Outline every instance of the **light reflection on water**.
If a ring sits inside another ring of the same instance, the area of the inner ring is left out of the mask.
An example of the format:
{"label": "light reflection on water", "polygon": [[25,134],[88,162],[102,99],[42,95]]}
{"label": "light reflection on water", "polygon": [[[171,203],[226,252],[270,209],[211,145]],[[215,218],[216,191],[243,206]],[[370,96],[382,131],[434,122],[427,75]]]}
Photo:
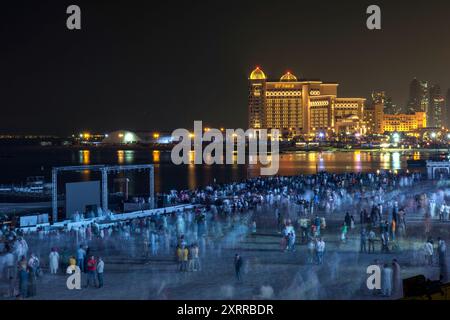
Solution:
{"label": "light reflection on water", "polygon": [[90,150],[80,150],[79,153],[79,159],[80,164],[85,165],[91,164],[90,163]]}
{"label": "light reflection on water", "polygon": [[[378,169],[389,170],[399,170],[406,167],[406,161],[409,155],[398,152],[375,152],[354,151],[350,152],[306,152],[282,154],[280,158],[280,164],[279,175],[313,174],[319,171],[324,171],[340,173],[347,172],[374,172]],[[259,166],[253,168],[256,176]]]}
{"label": "light reflection on water", "polygon": [[[29,176],[44,175],[47,181],[51,181],[51,168],[55,166],[86,165],[91,164],[122,165],[155,163],[155,191],[167,191],[173,189],[193,189],[200,186],[212,183],[215,179],[220,183],[242,180],[251,177],[259,176],[260,170],[260,165],[236,165],[237,159],[236,153],[233,157],[235,164],[231,165],[215,165],[211,166],[194,164],[195,152],[190,152],[189,157],[191,164],[178,166],[173,165],[170,158],[170,152],[139,149],[140,150],[95,149],[85,150],[61,149],[27,150],[11,151],[0,158],[0,183],[21,183]],[[414,150],[390,152],[382,151],[378,152],[354,151],[324,152],[306,152],[286,153],[280,155],[279,175],[313,174],[319,171],[324,171],[340,173],[347,172],[375,172],[379,170],[397,170],[406,169],[406,160],[410,158],[416,160],[431,157],[436,153],[421,153]],[[118,176],[130,178],[130,191],[135,188],[139,190],[141,185],[148,186],[148,177],[141,172],[130,172]],[[73,175],[75,180],[99,180],[99,175],[94,172],[85,171]]]}
{"label": "light reflection on water", "polygon": [[[370,152],[355,150],[356,151],[326,152],[300,152],[281,154],[278,175],[312,174],[323,171],[339,173],[350,172],[374,172],[380,169],[385,170],[397,170],[406,169],[406,160],[410,158],[417,160],[422,158],[422,154],[418,152]],[[191,151],[189,155],[190,165],[175,166],[171,164],[170,152],[159,151],[155,150],[148,153],[144,158],[149,162],[155,164],[155,189],[158,191],[181,188],[194,189],[201,185],[211,184],[215,180],[219,182],[239,181],[246,178],[259,176],[261,164],[243,165],[237,165],[237,154],[233,155],[234,165],[194,165],[195,152]],[[141,163],[143,150],[117,150],[116,160],[118,164],[128,164]],[[90,164],[90,154],[88,150],[80,151],[80,164]],[[165,170],[184,172],[174,178],[178,181],[172,181],[174,177],[168,178],[173,175]],[[254,160],[256,156],[249,156]],[[125,176],[121,172],[118,176]],[[131,172],[130,176],[137,176]],[[270,154],[267,159],[271,160]]]}

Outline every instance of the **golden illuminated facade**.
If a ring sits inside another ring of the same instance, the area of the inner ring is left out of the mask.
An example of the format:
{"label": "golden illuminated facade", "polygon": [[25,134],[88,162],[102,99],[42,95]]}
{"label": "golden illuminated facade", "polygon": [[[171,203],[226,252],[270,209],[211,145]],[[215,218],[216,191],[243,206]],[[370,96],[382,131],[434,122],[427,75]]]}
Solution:
{"label": "golden illuminated facade", "polygon": [[427,124],[427,117],[425,112],[417,112],[413,114],[397,114],[399,115],[384,114],[383,121],[383,128],[384,132],[411,132],[420,129],[426,128]]}
{"label": "golden illuminated facade", "polygon": [[365,99],[361,98],[337,98],[337,83],[325,83],[321,81],[298,80],[294,74],[288,72],[281,77],[279,81],[269,81],[264,73],[260,68],[255,68],[249,78],[249,128],[258,129],[264,128],[269,129],[277,129],[292,136],[303,134],[314,134],[318,132],[334,132],[347,131],[364,133],[363,114]]}
{"label": "golden illuminated facade", "polygon": [[375,103],[374,105],[366,108],[364,112],[364,116],[367,128],[367,132],[373,134],[383,134],[387,132],[411,132],[428,127],[427,126],[427,117],[425,112],[418,112],[410,114],[384,114],[384,105],[381,103]]}

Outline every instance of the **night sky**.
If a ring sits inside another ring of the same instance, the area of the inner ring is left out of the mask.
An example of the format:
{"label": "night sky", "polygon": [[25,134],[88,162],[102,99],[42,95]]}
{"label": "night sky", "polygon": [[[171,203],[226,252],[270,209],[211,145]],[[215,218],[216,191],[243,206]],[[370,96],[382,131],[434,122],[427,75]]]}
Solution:
{"label": "night sky", "polygon": [[[249,1],[186,0],[182,1],[66,1],[16,0],[3,3],[0,12],[0,86],[0,131],[20,133],[71,134],[83,129],[101,133],[119,129],[144,130],[170,130],[180,127],[191,128],[194,120],[202,120],[211,127],[244,128],[247,122],[247,77],[254,66],[260,65],[269,77],[277,79],[288,69],[299,77],[340,82],[339,96],[368,97],[372,90],[384,89],[398,105],[406,105],[409,83],[413,77],[440,84],[444,94],[450,86],[450,1],[300,1],[267,0]],[[369,31],[366,27],[366,7],[371,4],[379,4],[382,10],[382,31]],[[80,5],[82,12],[82,31],[69,31],[66,27],[66,7],[71,4]]]}

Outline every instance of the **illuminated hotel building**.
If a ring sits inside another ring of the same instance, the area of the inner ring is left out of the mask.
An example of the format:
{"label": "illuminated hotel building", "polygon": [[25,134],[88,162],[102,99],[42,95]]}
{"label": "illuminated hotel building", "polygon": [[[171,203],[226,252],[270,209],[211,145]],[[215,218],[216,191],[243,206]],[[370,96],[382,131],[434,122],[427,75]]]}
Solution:
{"label": "illuminated hotel building", "polygon": [[321,81],[305,80],[300,80],[293,74],[288,72],[281,77],[279,81],[269,81],[263,71],[258,67],[249,76],[249,99],[248,108],[249,120],[248,127],[254,129],[277,129],[284,133],[292,136],[303,134],[309,135],[318,132],[353,132],[364,133],[365,129],[363,123],[364,98],[337,98],[337,83],[325,83]]}
{"label": "illuminated hotel building", "polygon": [[373,105],[367,107],[364,111],[364,117],[367,128],[367,133],[374,134],[382,134],[386,132],[411,132],[428,127],[427,126],[427,117],[425,112],[417,112],[410,114],[384,114],[384,105],[381,103],[376,103]]}
{"label": "illuminated hotel building", "polygon": [[400,114],[396,115],[384,114],[383,121],[383,128],[384,132],[411,132],[420,129],[426,128],[427,124],[427,117],[425,112],[417,112],[413,114]]}
{"label": "illuminated hotel building", "polygon": [[385,106],[383,101],[377,101],[373,104],[368,106],[364,109],[364,120],[366,125],[367,133],[372,134],[382,134],[384,131],[383,124],[384,110]]}

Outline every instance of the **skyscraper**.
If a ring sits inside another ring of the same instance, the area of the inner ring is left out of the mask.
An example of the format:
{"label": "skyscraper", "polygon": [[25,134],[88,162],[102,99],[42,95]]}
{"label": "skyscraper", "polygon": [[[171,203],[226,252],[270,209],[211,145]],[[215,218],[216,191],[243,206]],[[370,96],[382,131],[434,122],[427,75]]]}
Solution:
{"label": "skyscraper", "polygon": [[393,114],[395,115],[400,114],[402,113],[402,109],[400,105],[394,104],[391,97],[387,97],[386,96],[384,106],[385,104],[385,112],[388,114]]}
{"label": "skyscraper", "polygon": [[450,89],[448,89],[446,97],[445,106],[445,108],[443,112],[444,126],[448,129],[450,129]]}
{"label": "skyscraper", "polygon": [[430,104],[429,109],[427,114],[428,118],[428,123],[430,127],[442,127],[445,123],[443,116],[444,116],[443,112],[445,109],[445,101],[441,93],[441,89],[439,85],[432,85],[430,88],[430,96],[429,100]]}
{"label": "skyscraper", "polygon": [[414,78],[410,84],[410,91],[408,104],[408,108],[407,112],[410,113],[420,112],[424,112],[428,114],[429,105],[430,103],[429,94],[428,81],[420,81]]}
{"label": "skyscraper", "polygon": [[385,91],[373,91],[371,95],[371,102],[372,106],[381,104],[385,107],[384,108],[383,112],[387,114],[399,114],[402,112],[401,108],[397,105],[393,103],[392,99],[386,95]]}
{"label": "skyscraper", "polygon": [[382,104],[384,105],[386,97],[385,91],[373,91],[371,95],[371,102],[373,105],[378,104]]}
{"label": "skyscraper", "polygon": [[420,111],[420,84],[419,82],[415,77],[410,84],[409,89],[409,100],[407,104],[407,112],[409,113],[413,113],[419,111]]}

